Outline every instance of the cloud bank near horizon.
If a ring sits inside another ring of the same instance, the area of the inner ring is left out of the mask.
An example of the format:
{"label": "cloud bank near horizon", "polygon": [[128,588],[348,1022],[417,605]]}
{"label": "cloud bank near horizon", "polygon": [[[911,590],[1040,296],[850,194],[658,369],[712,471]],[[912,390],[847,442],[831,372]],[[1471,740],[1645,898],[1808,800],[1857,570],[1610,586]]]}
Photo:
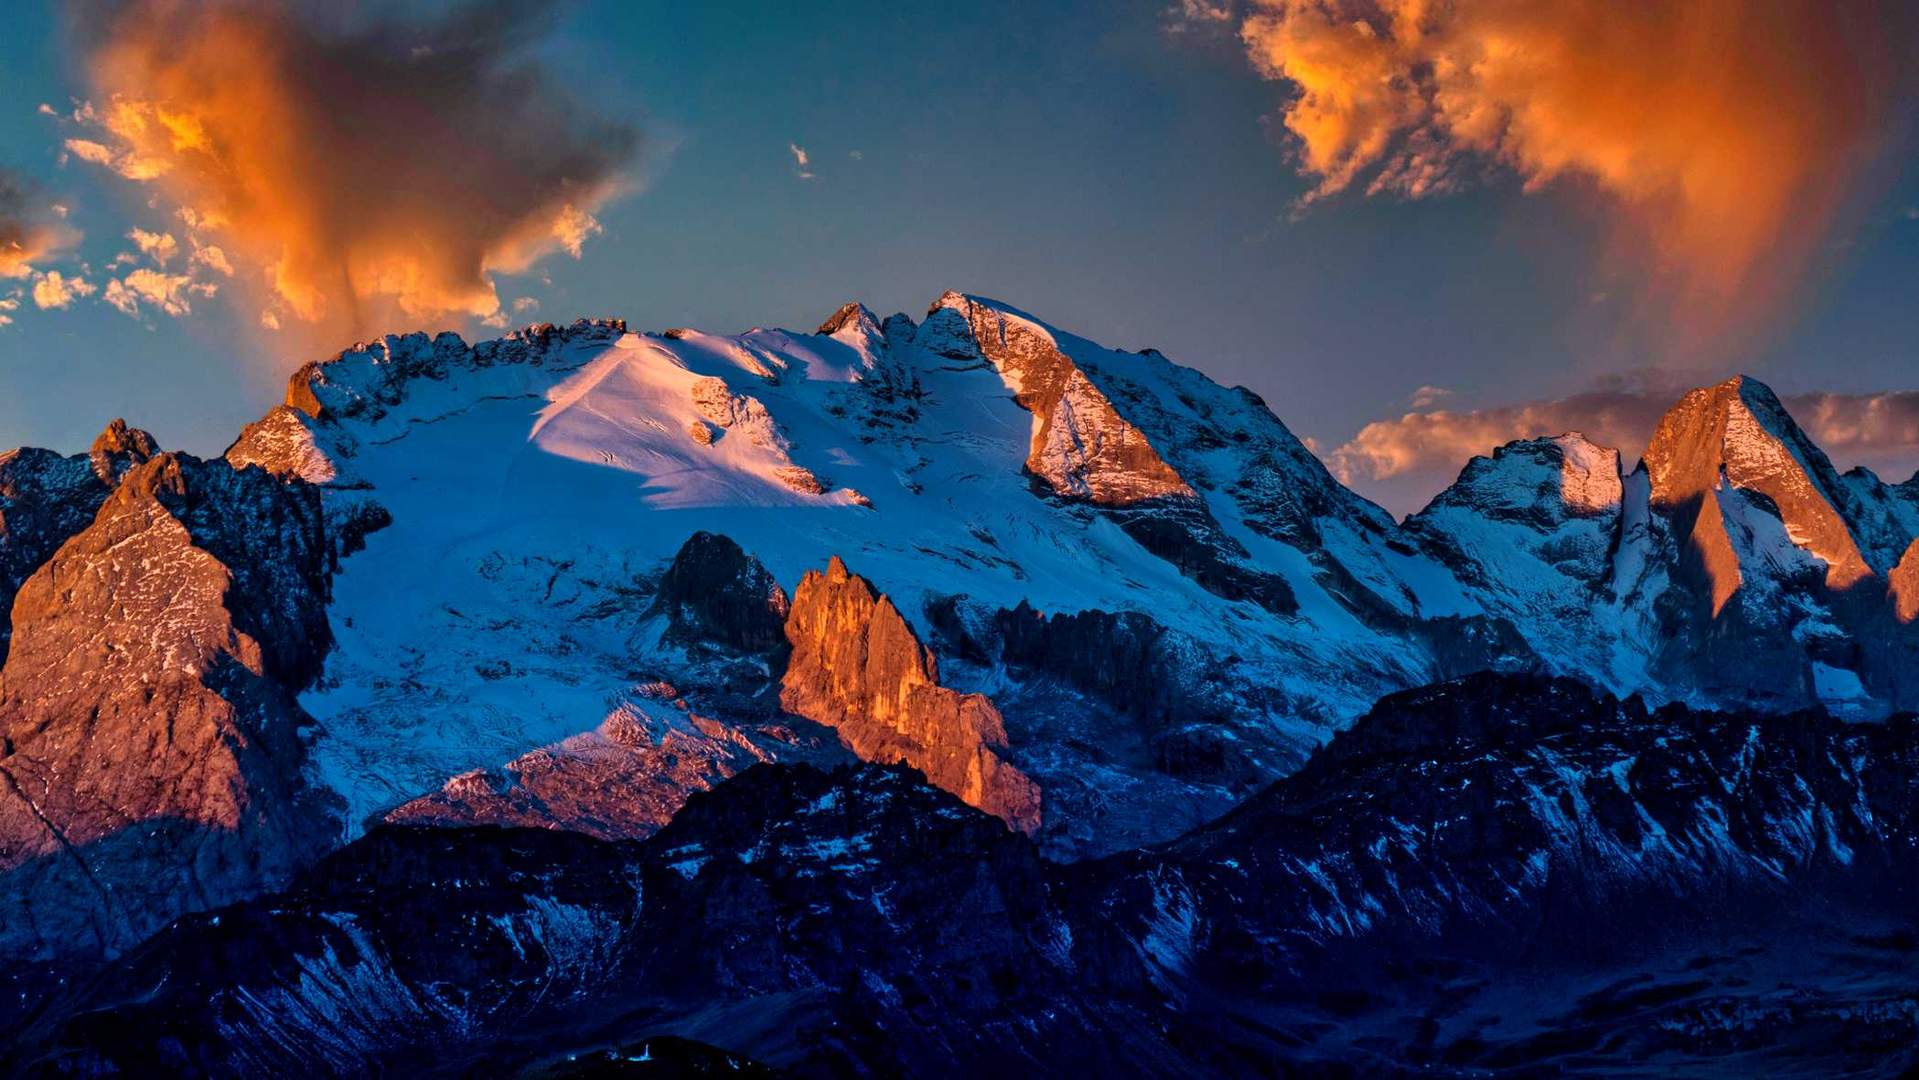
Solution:
{"label": "cloud bank near horizon", "polygon": [[[1401,516],[1418,510],[1455,479],[1468,460],[1512,441],[1579,431],[1595,442],[1621,450],[1624,468],[1633,468],[1659,420],[1684,391],[1685,385],[1652,371],[1604,380],[1589,390],[1561,398],[1459,410],[1431,407],[1439,398],[1421,389],[1425,402],[1398,416],[1368,423],[1352,439],[1320,455],[1337,478]],[[1808,392],[1781,396],[1790,414],[1841,470],[1863,465],[1890,481],[1903,481],[1919,469],[1919,389],[1871,393]]]}

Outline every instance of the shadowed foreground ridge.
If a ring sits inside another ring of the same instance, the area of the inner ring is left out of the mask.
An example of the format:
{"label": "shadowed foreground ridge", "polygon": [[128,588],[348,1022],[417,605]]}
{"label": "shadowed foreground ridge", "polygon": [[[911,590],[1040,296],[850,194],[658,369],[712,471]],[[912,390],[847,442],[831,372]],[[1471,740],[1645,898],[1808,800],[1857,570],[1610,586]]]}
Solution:
{"label": "shadowed foreground ridge", "polygon": [[1919,865],[1919,729],[1911,717],[1851,726],[1817,713],[1767,717],[1619,703],[1566,680],[1486,675],[1389,697],[1305,765],[1220,820],[1163,845],[1069,866],[1045,861],[1028,839],[899,769],[757,766],[702,794],[650,840],[611,842],[544,830],[382,828],[329,857],[284,893],[182,920],[67,998],[11,1062],[34,1075],[161,1063],[183,1074],[414,1072],[542,1064],[670,1033],[801,1074],[1099,1069],[1121,1075],[1264,1071],[1294,1066],[1703,1070],[1893,1066],[1911,1053],[1919,986],[1906,976],[1915,939],[1907,883]]}

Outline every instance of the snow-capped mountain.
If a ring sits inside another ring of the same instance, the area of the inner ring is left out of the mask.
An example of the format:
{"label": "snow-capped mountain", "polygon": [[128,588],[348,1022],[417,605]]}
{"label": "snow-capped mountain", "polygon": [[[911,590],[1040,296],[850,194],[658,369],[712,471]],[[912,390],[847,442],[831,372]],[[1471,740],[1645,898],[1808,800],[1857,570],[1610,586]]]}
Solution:
{"label": "snow-capped mountain", "polygon": [[688,798],[758,763],[900,763],[1034,839],[1053,858],[1096,856],[1167,840],[1211,821],[1301,763],[1387,693],[1483,671],[1564,674],[1621,697],[1777,713],[1815,706],[1867,718],[1919,705],[1919,488],[1836,471],[1765,388],[1747,378],[1692,392],[1672,411],[1638,465],[1573,433],[1516,443],[1472,463],[1430,507],[1402,524],[1339,484],[1264,402],[1157,354],[1109,350],[999,302],[947,292],[920,321],[846,305],[815,332],[634,333],[618,320],[535,327],[472,346],[452,334],[391,336],[297,371],[285,398],[212,462],[167,452],[119,424],[84,458],[22,450],[0,461],[0,586],[15,594],[0,685],[0,943],[16,957],[104,957],[131,946],[169,918],[264,889],[375,824],[530,825],[636,840],[665,826]]}

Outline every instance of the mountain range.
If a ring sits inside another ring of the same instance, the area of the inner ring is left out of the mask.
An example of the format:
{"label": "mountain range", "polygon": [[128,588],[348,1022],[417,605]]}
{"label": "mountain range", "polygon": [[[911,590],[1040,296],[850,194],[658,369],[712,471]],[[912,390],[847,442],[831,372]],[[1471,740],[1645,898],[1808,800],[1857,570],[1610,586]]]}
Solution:
{"label": "mountain range", "polygon": [[[1909,880],[1919,648],[1919,484],[1837,470],[1762,383],[1739,377],[1683,395],[1635,462],[1574,432],[1504,445],[1404,522],[1340,485],[1267,403],[1160,355],[1107,349],[996,301],[947,292],[918,321],[846,304],[814,332],[634,333],[618,320],[537,326],[472,346],[453,334],[389,336],[296,371],[284,398],[213,460],[172,451],[116,420],[83,456],[23,448],[0,458],[0,941],[16,1070],[72,1076],[161,1062],[181,1076],[462,1071],[486,1062],[566,1076],[656,1050],[690,1069],[754,1063],[806,1072],[961,1074],[984,1068],[1235,1073],[1301,1066],[1494,1070],[1712,1061],[1717,1068],[1868,1067],[1915,1035]],[[1790,953],[1760,948],[1784,926],[1806,928]]]}

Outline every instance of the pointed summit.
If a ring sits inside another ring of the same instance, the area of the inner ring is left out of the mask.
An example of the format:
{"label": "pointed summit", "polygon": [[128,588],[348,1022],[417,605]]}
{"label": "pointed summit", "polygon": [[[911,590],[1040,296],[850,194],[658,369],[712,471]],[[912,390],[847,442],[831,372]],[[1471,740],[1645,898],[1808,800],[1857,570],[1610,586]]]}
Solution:
{"label": "pointed summit", "polygon": [[853,301],[840,306],[835,313],[822,323],[816,331],[818,335],[835,336],[849,330],[878,334],[881,329],[880,321],[874,313],[861,302]]}
{"label": "pointed summit", "polygon": [[1691,390],[1660,421],[1645,457],[1654,509],[1670,517],[1699,560],[1699,567],[1709,582],[1716,614],[1740,586],[1745,570],[1727,526],[1727,513],[1742,514],[1749,500],[1733,507],[1728,501],[1747,493],[1763,497],[1764,509],[1782,523],[1791,544],[1825,563],[1827,587],[1844,590],[1873,573],[1841,509],[1846,504],[1840,480],[1827,457],[1801,430],[1769,387],[1748,376],[1737,376],[1715,385]]}
{"label": "pointed summit", "polygon": [[116,418],[109,423],[90,447],[89,456],[93,470],[102,482],[110,486],[114,485],[127,470],[148,461],[160,451],[155,439],[147,431],[129,426],[124,419]]}

